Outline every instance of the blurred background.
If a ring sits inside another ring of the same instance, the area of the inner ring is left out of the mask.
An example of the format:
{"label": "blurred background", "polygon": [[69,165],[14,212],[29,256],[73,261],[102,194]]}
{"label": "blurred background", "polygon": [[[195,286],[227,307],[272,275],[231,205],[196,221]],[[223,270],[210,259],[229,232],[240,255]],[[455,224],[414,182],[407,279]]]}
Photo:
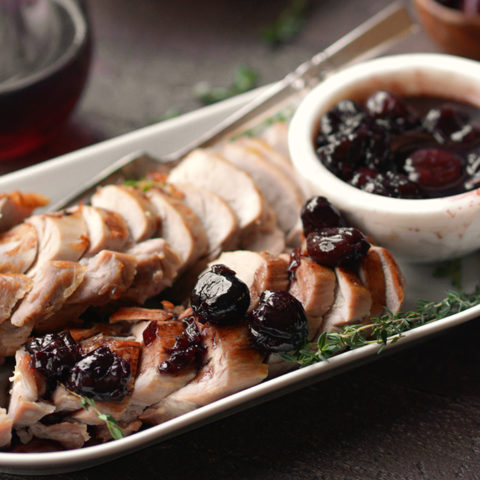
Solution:
{"label": "blurred background", "polygon": [[[157,0],[104,0],[86,2],[93,37],[93,52],[87,85],[73,115],[45,146],[33,154],[0,163],[0,174],[23,167],[163,120],[198,108],[203,105],[279,79],[302,62],[389,4],[390,0],[247,0],[240,2],[224,0],[166,2]],[[398,44],[393,51],[435,51],[437,47],[421,32]]]}

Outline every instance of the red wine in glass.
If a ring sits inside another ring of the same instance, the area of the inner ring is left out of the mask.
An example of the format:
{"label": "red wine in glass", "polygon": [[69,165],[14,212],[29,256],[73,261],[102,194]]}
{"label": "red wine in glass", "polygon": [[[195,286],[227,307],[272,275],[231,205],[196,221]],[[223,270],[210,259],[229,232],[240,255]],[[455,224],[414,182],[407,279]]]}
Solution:
{"label": "red wine in glass", "polygon": [[7,40],[2,47],[9,46],[0,55],[0,160],[10,160],[34,150],[50,139],[73,109],[79,98],[87,80],[91,55],[91,36],[85,4],[74,0],[0,0],[0,25],[7,34]]}

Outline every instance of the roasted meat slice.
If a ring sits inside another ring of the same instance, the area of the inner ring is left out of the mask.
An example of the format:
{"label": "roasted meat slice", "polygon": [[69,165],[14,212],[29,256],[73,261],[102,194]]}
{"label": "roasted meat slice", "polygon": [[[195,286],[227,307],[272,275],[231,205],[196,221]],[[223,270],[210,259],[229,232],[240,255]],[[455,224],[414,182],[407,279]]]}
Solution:
{"label": "roasted meat slice", "polygon": [[92,197],[91,202],[93,206],[103,208],[107,210],[115,212],[122,216],[129,230],[131,241],[135,243],[151,238],[159,228],[159,220],[153,207],[143,193],[134,187],[122,185],[109,185],[104,187],[100,187]]}
{"label": "roasted meat slice", "polygon": [[195,150],[190,154],[176,167],[170,173],[168,181],[175,184],[191,183],[204,188],[222,197],[229,205],[236,214],[239,224],[239,228],[245,233],[256,229],[263,221],[265,214],[265,201],[259,190],[250,176],[227,161],[218,154],[207,150]]}
{"label": "roasted meat slice", "polygon": [[285,241],[285,236],[284,232],[275,226],[273,228],[266,232],[259,230],[242,239],[241,244],[241,248],[245,250],[249,250],[258,252],[267,251],[273,255],[277,255],[284,251],[286,246]]}
{"label": "roasted meat slice", "polygon": [[25,273],[33,264],[37,255],[38,243],[38,239],[36,231],[34,227],[28,223],[24,223],[0,234],[0,273]]}
{"label": "roasted meat slice", "polygon": [[279,227],[285,232],[290,231],[295,225],[298,219],[298,215],[304,200],[302,193],[293,180],[288,176],[279,168],[264,158],[263,154],[253,149],[247,147],[236,142],[228,142],[223,145],[221,149],[222,156],[238,168],[250,174],[253,179],[268,203],[274,210]]}
{"label": "roasted meat slice", "polygon": [[288,264],[287,260],[282,257],[277,257],[266,252],[256,253],[258,252],[238,250],[233,252],[225,252],[221,254],[219,258],[209,264],[223,264],[234,271],[239,279],[243,281],[249,289],[251,300],[249,310],[255,308],[263,291],[268,290],[287,290],[289,285],[288,274],[287,270]]}
{"label": "roasted meat slice", "polygon": [[33,285],[32,279],[22,274],[0,274],[0,323],[2,323],[9,318],[18,301],[24,298],[26,294],[30,291]]}
{"label": "roasted meat slice", "polygon": [[29,217],[36,208],[44,206],[49,203],[49,199],[42,195],[35,193],[24,193],[17,191],[4,194],[0,194],[0,231],[4,231],[22,222],[25,218]]}
{"label": "roasted meat slice", "polygon": [[36,229],[39,242],[37,258],[33,268],[36,269],[41,267],[43,263],[52,260],[78,261],[83,255],[89,247],[88,231],[81,212],[77,211],[68,211],[32,216],[26,221]]}
{"label": "roasted meat slice", "polygon": [[341,267],[335,267],[335,273],[337,280],[337,288],[335,294],[335,300],[330,310],[325,316],[322,331],[333,331],[346,325],[354,323],[360,323],[369,317],[372,304],[372,298],[370,292],[362,283],[357,275],[351,271]]}
{"label": "roasted meat slice", "polygon": [[33,287],[22,301],[11,317],[11,324],[19,327],[25,324],[34,324],[39,331],[45,331],[46,326],[45,323],[55,312],[59,311],[69,296],[76,290],[83,280],[84,276],[85,267],[76,262],[64,261],[47,261],[37,268],[35,274],[32,278],[33,282]]}
{"label": "roasted meat slice", "polygon": [[161,227],[156,234],[175,247],[175,251],[179,254],[183,262],[182,269],[186,269],[207,253],[208,247],[208,243],[206,234],[200,219],[196,216],[194,212],[178,199],[172,197],[156,188],[151,188],[146,194],[154,208],[157,215],[161,220]]}
{"label": "roasted meat slice", "polygon": [[236,215],[226,201],[218,195],[205,189],[193,184],[177,184],[176,187],[180,190],[183,195],[182,201],[195,213],[202,223],[208,239],[208,253],[210,258],[214,258],[223,250],[231,250],[238,244],[238,223]]}
{"label": "roasted meat slice", "polygon": [[137,244],[125,252],[137,258],[137,272],[132,285],[126,292],[123,298],[137,303],[143,304],[149,298],[159,294],[163,290],[167,287],[171,286],[183,262],[180,257],[163,238],[155,238]]}
{"label": "roasted meat slice", "polygon": [[262,133],[261,138],[274,148],[277,151],[287,158],[290,159],[288,144],[288,124],[285,122],[279,121],[274,123],[270,126]]}
{"label": "roasted meat slice", "polygon": [[310,339],[314,339],[321,327],[323,322],[323,316],[329,311],[333,304],[335,295],[336,281],[335,273],[329,268],[318,264],[308,257],[301,256],[300,260],[300,264],[295,271],[290,287],[289,292],[301,302],[307,315]]}
{"label": "roasted meat slice", "polygon": [[8,414],[12,421],[15,428],[24,427],[32,425],[39,421],[43,417],[54,412],[55,406],[50,403],[41,400],[40,395],[44,387],[44,381],[31,365],[30,356],[23,347],[17,351],[15,356],[16,362],[14,373],[11,379],[12,385]]}
{"label": "roasted meat slice", "polygon": [[103,250],[122,251],[126,245],[129,239],[129,232],[126,224],[122,216],[118,213],[101,208],[92,206],[80,205],[79,208],[83,216],[87,229],[90,242],[86,255],[91,256],[96,254]]}
{"label": "roasted meat slice", "polygon": [[11,444],[12,434],[13,421],[11,417],[7,413],[6,409],[0,407],[0,447],[5,447]]}
{"label": "roasted meat slice", "polygon": [[20,327],[14,325],[9,321],[5,321],[0,324],[0,358],[14,356],[19,348],[26,342],[32,331],[33,327],[33,323],[26,323]]}
{"label": "roasted meat slice", "polygon": [[91,438],[87,430],[87,425],[78,423],[71,421],[66,421],[64,422],[57,423],[50,425],[45,425],[41,423],[35,423],[28,427],[28,432],[35,438],[52,440],[57,442],[67,449],[74,449],[83,447],[85,443]]}
{"label": "roasted meat slice", "polygon": [[153,424],[158,424],[239,391],[259,383],[267,377],[268,367],[263,361],[263,355],[251,346],[247,327],[243,325],[218,327],[208,324],[198,326],[201,333],[206,350],[203,365],[194,379],[186,385],[165,398],[157,404],[147,409],[140,418],[146,422]]}

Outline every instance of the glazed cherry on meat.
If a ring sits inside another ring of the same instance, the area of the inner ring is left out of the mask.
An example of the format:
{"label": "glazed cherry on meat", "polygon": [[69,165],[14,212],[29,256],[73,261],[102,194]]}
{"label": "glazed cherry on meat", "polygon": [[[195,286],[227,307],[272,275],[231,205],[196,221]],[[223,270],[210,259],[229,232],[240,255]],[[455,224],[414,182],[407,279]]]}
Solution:
{"label": "glazed cherry on meat", "polygon": [[247,285],[238,278],[232,270],[221,264],[213,265],[213,266],[199,277],[190,298],[193,311],[201,323],[209,322],[219,325],[227,325],[237,323],[244,319],[246,313],[250,303],[250,294]]}
{"label": "glazed cherry on meat", "polygon": [[249,315],[249,331],[256,346],[262,351],[276,353],[292,351],[300,347],[306,343],[308,334],[308,325],[305,311],[301,303],[294,297],[286,291],[277,291],[265,290],[261,296],[258,305]]}
{"label": "glazed cherry on meat", "polygon": [[[316,138],[316,149],[319,160],[335,175],[359,189],[379,195],[400,198],[415,199],[454,195],[477,187],[480,182],[480,175],[477,169],[470,168],[472,156],[477,158],[480,154],[480,110],[472,106],[442,99],[425,97],[412,97],[402,98],[390,92],[377,91],[366,100],[364,107],[350,100],[341,101],[320,119],[320,130]],[[306,233],[313,231],[308,221]]]}

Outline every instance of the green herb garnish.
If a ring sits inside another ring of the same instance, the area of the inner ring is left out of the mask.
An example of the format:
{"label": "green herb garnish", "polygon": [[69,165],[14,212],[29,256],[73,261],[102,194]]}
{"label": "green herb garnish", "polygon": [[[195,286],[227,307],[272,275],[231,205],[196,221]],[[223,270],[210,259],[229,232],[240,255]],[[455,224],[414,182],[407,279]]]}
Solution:
{"label": "green herb garnish", "polygon": [[259,75],[256,71],[244,65],[241,65],[235,70],[233,83],[228,87],[213,87],[207,82],[199,82],[194,88],[194,94],[204,105],[212,104],[217,102],[245,92],[251,90],[256,86]]}
{"label": "green herb garnish", "polygon": [[106,425],[113,439],[119,439],[124,437],[123,431],[116,420],[113,416],[109,414],[105,414],[99,411],[93,399],[77,394],[69,390],[69,392],[76,396],[80,399],[82,407],[88,411],[91,407],[97,415],[99,419],[103,421]]}
{"label": "green herb garnish", "polygon": [[388,313],[378,318],[371,318],[368,324],[354,324],[346,326],[337,332],[323,332],[316,342],[307,344],[292,354],[281,354],[285,360],[295,362],[304,367],[327,359],[348,349],[356,349],[369,344],[376,344],[380,346],[378,354],[390,343],[395,343],[402,338],[403,333],[416,327],[442,319],[472,307],[480,303],[480,287],[477,287],[473,293],[469,294],[461,292],[448,292],[446,297],[438,302],[420,300],[417,305],[417,310],[396,314]]}
{"label": "green herb garnish", "polygon": [[262,40],[270,46],[277,47],[281,45],[292,41],[301,31],[306,22],[308,12],[310,5],[310,0],[291,0],[284,10],[283,10],[273,22],[262,30],[261,35]]}

